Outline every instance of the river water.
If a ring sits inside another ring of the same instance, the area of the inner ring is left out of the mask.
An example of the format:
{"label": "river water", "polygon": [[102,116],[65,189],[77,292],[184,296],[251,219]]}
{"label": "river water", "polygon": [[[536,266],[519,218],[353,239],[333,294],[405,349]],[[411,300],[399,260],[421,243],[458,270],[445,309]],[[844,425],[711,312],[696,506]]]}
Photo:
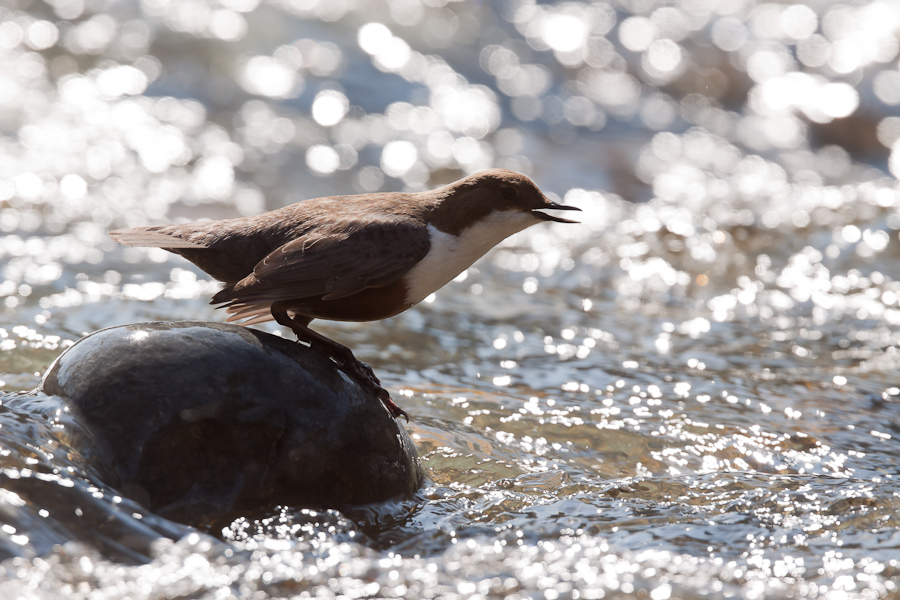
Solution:
{"label": "river water", "polygon": [[0,11],[0,390],[7,401],[36,386],[50,361],[83,334],[111,325],[154,320],[223,320],[206,302],[218,286],[185,261],[163,251],[117,247],[105,233],[111,228],[257,213],[310,197],[380,190],[422,190],[492,165],[527,172],[549,196],[583,208],[581,225],[544,224],[513,237],[423,304],[391,320],[365,324],[318,323],[318,329],[350,346],[373,367],[405,410],[429,480],[417,498],[345,512],[274,506],[268,519],[239,519],[223,531],[203,532],[156,517],[79,469],[56,442],[50,424],[3,408],[0,432],[0,598],[650,598],[898,598],[900,582],[900,237],[900,2],[769,4],[749,0],[576,2],[403,0],[5,0]]}

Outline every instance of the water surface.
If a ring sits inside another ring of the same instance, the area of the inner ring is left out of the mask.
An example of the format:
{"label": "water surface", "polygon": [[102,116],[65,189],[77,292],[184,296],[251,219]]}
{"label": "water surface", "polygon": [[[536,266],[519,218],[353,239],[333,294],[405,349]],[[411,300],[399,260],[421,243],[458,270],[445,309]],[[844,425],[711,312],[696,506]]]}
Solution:
{"label": "water surface", "polygon": [[364,324],[318,323],[319,330],[346,343],[375,368],[405,410],[430,482],[415,499],[340,513],[276,506],[266,519],[240,519],[224,531],[202,532],[160,519],[77,468],[48,422],[3,409],[0,500],[3,597],[195,598],[465,598],[882,597],[897,596],[900,579],[900,488],[898,482],[900,295],[900,67],[898,2],[775,4],[742,1],[503,2],[254,0],[5,2],[0,17],[0,392],[32,389],[51,360],[83,334],[103,327],[146,320],[222,320],[206,302],[217,286],[184,260],[163,251],[117,247],[105,234],[110,228],[252,214],[311,197],[369,191],[429,189],[484,167],[505,167],[528,173],[549,196],[583,208],[583,225],[542,224],[512,238],[423,304],[389,321]]}

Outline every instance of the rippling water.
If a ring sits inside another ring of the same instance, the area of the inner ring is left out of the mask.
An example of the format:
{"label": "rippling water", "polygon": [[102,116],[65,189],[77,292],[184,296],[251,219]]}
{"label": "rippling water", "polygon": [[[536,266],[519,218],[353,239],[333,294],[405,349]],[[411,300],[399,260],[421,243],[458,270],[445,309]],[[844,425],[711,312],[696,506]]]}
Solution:
{"label": "rippling water", "polygon": [[51,360],[86,331],[143,320],[222,319],[206,302],[217,285],[184,261],[163,251],[116,247],[105,234],[110,228],[255,213],[309,197],[367,191],[426,189],[492,165],[527,172],[547,194],[584,209],[582,226],[539,226],[512,238],[421,306],[383,323],[318,325],[373,365],[406,411],[430,481],[418,498],[341,513],[274,507],[268,519],[240,519],[223,532],[201,532],[158,518],[101,484],[61,450],[50,424],[4,408],[0,444],[0,596],[7,598],[438,597],[442,598],[765,597],[880,597],[900,595],[900,487],[898,483],[900,295],[900,2],[769,4],[746,0],[577,2],[401,0],[156,0],[107,2],[9,0],[0,13],[0,392],[32,389]]}

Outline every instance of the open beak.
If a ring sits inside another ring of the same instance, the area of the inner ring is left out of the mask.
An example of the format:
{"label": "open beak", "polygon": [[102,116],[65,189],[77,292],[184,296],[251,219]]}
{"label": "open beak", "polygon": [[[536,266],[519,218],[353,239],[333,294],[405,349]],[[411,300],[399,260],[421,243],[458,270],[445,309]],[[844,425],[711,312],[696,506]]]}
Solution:
{"label": "open beak", "polygon": [[[538,218],[543,220],[564,223],[578,223],[580,222],[537,211],[538,209],[532,209],[532,214]],[[573,206],[561,205],[553,202],[549,202],[541,207],[540,210],[550,209],[555,210],[564,210],[581,211],[580,208]]]}

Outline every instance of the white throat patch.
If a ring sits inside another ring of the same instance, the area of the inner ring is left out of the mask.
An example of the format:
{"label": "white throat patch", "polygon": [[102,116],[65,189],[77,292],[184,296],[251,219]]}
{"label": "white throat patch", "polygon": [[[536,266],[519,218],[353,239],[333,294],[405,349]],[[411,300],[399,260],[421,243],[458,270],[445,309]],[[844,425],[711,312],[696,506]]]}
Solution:
{"label": "white throat patch", "polygon": [[408,293],[406,299],[410,305],[416,304],[445,285],[466,269],[493,247],[511,235],[541,221],[528,212],[518,211],[495,211],[457,236],[443,232],[431,225],[428,226],[430,236],[431,248],[425,257],[411,269],[407,276]]}

